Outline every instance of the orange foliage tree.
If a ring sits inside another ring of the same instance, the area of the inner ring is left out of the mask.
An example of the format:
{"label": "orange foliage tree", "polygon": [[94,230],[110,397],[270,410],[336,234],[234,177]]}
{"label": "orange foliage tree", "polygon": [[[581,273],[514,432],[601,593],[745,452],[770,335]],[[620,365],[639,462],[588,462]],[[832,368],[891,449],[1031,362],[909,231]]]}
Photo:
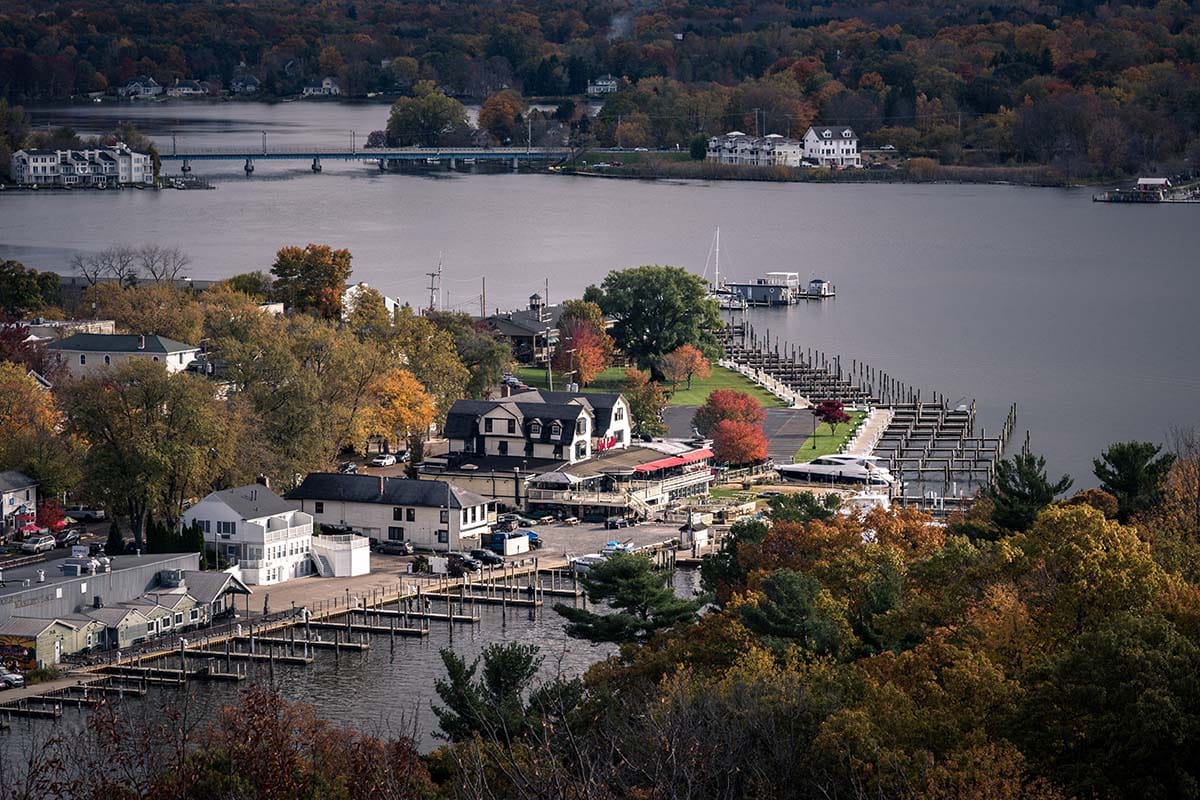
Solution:
{"label": "orange foliage tree", "polygon": [[713,453],[718,462],[738,465],[759,462],[767,457],[768,443],[761,426],[732,420],[720,420],[709,430],[713,440]]}
{"label": "orange foliage tree", "polygon": [[663,357],[662,366],[663,373],[667,380],[671,381],[673,391],[680,381],[686,380],[688,390],[692,388],[693,377],[697,377],[704,381],[711,373],[711,367],[709,361],[699,349],[692,345],[686,343]]}
{"label": "orange foliage tree", "polygon": [[727,420],[760,426],[765,422],[766,414],[761,405],[756,399],[745,393],[730,389],[721,389],[712,392],[704,403],[697,411],[693,419],[693,424],[701,435],[710,436],[712,428],[720,421]]}

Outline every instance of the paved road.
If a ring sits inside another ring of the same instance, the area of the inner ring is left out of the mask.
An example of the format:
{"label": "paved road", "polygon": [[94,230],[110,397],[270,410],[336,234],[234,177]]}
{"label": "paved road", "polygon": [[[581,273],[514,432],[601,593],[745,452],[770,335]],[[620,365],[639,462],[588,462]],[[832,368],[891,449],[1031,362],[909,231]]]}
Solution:
{"label": "paved road", "polygon": [[[764,430],[769,442],[768,451],[769,456],[778,463],[791,463],[795,453],[813,432],[813,415],[809,409],[767,408]],[[687,437],[692,435],[692,419],[697,408],[693,406],[671,406],[664,411],[664,419],[668,427],[669,435],[673,437]]]}

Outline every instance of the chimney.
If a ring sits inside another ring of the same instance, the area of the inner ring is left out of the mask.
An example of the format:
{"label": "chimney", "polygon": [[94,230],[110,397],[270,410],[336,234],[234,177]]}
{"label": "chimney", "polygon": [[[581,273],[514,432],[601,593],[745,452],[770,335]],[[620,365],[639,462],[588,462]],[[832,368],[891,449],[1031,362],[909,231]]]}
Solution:
{"label": "chimney", "polygon": [[512,389],[510,385],[506,383],[502,383],[500,387],[501,397],[504,398],[511,397]]}
{"label": "chimney", "polygon": [[145,350],[145,335],[139,335],[138,350],[140,351]]}

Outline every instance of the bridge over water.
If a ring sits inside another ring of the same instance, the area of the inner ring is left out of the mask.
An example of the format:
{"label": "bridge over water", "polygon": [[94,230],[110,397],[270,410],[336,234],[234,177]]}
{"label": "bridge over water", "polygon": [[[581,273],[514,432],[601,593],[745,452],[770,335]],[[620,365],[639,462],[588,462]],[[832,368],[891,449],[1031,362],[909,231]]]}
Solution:
{"label": "bridge over water", "polygon": [[446,164],[451,168],[464,164],[487,162],[510,164],[514,170],[523,162],[559,162],[573,154],[571,148],[561,147],[460,147],[348,148],[308,146],[304,147],[260,148],[218,148],[175,150],[160,154],[161,161],[182,162],[180,171],[189,172],[193,161],[243,161],[246,173],[253,172],[254,161],[310,161],[314,172],[320,172],[322,160],[378,162],[381,171],[406,163]]}

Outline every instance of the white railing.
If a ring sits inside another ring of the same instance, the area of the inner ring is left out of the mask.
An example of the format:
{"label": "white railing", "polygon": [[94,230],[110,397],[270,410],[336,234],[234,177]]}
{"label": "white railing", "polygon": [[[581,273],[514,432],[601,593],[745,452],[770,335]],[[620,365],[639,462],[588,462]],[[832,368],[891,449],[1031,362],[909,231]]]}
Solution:
{"label": "white railing", "polygon": [[297,537],[306,537],[312,535],[312,524],[308,523],[302,525],[294,526],[267,531],[264,531],[263,540],[264,544],[273,543]]}
{"label": "white railing", "polygon": [[323,535],[314,537],[313,545],[320,545],[330,549],[352,549],[364,547],[369,547],[370,541],[367,537],[350,534],[342,534],[338,535]]}
{"label": "white railing", "polygon": [[790,404],[793,407],[807,408],[813,404],[807,398],[797,393],[789,387],[761,370],[727,359],[718,360],[718,365],[738,372],[770,393]]}

